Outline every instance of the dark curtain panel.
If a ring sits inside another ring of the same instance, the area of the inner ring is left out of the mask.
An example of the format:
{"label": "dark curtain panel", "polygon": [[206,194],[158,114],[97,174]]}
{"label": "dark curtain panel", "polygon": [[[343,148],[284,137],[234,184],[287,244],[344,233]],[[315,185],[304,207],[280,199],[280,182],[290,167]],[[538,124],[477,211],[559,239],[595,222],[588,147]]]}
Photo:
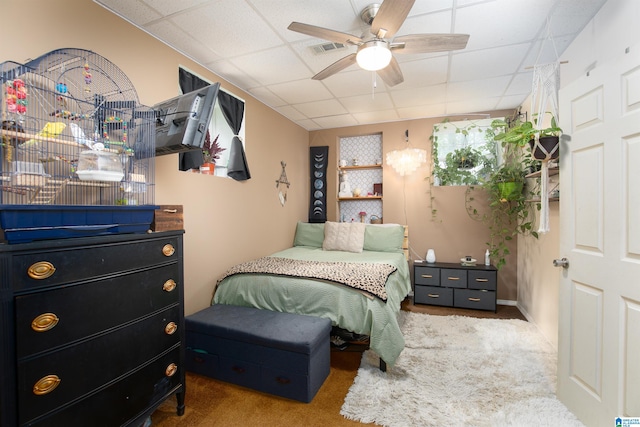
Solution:
{"label": "dark curtain panel", "polygon": [[241,142],[237,135],[241,129],[244,110],[244,102],[222,91],[218,92],[218,100],[224,116],[227,122],[232,129],[235,135],[232,140],[229,155],[227,175],[236,180],[241,181],[250,179],[251,177],[245,153]]}
{"label": "dark curtain panel", "polygon": [[[179,81],[180,87],[183,93],[187,93],[207,86],[210,84],[183,69],[179,67]],[[201,149],[191,150],[193,151],[184,152],[179,154],[179,170],[184,171],[199,167],[203,164],[204,160],[203,154]]]}

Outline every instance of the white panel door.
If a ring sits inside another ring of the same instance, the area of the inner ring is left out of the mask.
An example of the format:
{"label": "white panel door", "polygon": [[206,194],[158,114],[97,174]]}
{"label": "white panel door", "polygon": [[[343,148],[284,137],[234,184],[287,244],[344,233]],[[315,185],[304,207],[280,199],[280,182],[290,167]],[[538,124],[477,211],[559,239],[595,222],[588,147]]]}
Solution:
{"label": "white panel door", "polygon": [[568,259],[569,266],[562,274],[560,293],[558,372],[558,397],[587,426],[614,425],[615,416],[640,417],[640,45],[614,60],[598,66],[589,73],[560,91],[560,124],[571,141],[564,140],[561,147],[561,201],[560,210],[561,244],[560,253]]}

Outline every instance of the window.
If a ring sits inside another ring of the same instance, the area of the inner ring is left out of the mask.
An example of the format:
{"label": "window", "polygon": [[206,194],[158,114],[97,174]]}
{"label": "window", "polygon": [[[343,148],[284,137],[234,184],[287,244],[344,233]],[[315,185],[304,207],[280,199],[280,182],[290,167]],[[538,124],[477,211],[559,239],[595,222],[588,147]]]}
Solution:
{"label": "window", "polygon": [[493,139],[493,133],[491,126],[492,119],[471,120],[452,122],[448,121],[435,125],[432,138],[433,154],[433,180],[435,186],[466,185],[474,185],[479,183],[481,179],[487,178],[492,171],[496,169],[499,159],[499,146]]}
{"label": "window", "polygon": [[[225,117],[220,103],[220,92],[218,96],[215,102],[211,120],[209,126],[210,139],[212,142],[217,139],[217,143],[222,150],[218,154],[219,158],[215,160],[214,176],[228,177],[227,173],[229,160],[229,156],[233,139],[236,134],[234,130]],[[179,73],[181,92],[185,93],[213,83],[183,68],[179,68]],[[245,123],[244,100],[236,96],[227,90],[221,87],[219,91],[225,93],[226,96],[238,101],[242,104],[242,121],[237,135],[242,144],[242,149],[244,150]],[[181,162],[181,170],[190,169],[194,166],[194,161]],[[199,155],[197,165],[202,161]],[[183,169],[183,164],[189,165]]]}

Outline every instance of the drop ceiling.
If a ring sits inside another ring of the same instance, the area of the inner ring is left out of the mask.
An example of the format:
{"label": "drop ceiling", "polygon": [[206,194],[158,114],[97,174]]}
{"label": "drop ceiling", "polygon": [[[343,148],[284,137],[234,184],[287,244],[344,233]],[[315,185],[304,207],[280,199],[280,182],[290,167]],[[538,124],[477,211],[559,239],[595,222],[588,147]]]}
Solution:
{"label": "drop ceiling", "polygon": [[532,65],[555,61],[607,0],[417,0],[396,36],[420,33],[462,33],[471,35],[465,49],[451,52],[396,56],[404,75],[404,83],[389,88],[372,72],[363,70],[354,65],[322,81],[312,80],[312,76],[339,59],[356,50],[355,46],[318,53],[314,47],[328,42],[288,30],[288,26],[293,20],[360,36],[369,30],[359,17],[362,9],[376,1],[360,0],[93,0],[184,54],[308,130],[441,116],[471,115],[478,112],[515,108],[525,100],[531,90]]}

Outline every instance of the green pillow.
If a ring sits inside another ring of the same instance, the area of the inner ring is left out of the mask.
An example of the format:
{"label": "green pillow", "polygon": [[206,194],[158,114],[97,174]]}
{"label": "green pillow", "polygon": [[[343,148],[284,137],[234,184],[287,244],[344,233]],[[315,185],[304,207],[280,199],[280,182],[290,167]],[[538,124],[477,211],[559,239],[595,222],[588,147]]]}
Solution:
{"label": "green pillow", "polygon": [[376,225],[368,224],[365,229],[364,244],[363,249],[368,251],[387,252],[402,252],[402,248],[404,240],[404,227],[399,224],[390,224]]}
{"label": "green pillow", "polygon": [[322,247],[324,239],[324,223],[310,223],[298,222],[297,225],[293,246],[299,246]]}

